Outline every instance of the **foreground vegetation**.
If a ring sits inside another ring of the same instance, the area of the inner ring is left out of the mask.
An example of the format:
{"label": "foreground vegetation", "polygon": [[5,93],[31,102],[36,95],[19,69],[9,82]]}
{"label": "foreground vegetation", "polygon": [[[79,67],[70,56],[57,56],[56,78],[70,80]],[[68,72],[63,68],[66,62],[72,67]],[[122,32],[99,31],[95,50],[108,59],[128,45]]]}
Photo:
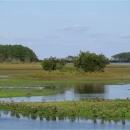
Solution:
{"label": "foreground vegetation", "polygon": [[66,66],[59,71],[45,71],[43,70],[40,62],[38,63],[23,63],[15,64],[1,63],[0,66],[0,86],[33,86],[52,85],[75,84],[79,84],[83,83],[83,84],[87,83],[96,84],[107,84],[126,83],[130,83],[130,65],[107,65],[104,72],[90,72],[92,73],[87,72],[87,73],[79,69],[76,69],[73,64],[69,63],[70,64],[66,64]]}
{"label": "foreground vegetation", "polygon": [[96,98],[94,99],[89,99],[78,101],[73,101],[55,102],[48,102],[34,103],[30,102],[30,103],[23,102],[17,103],[19,102],[0,102],[0,109],[10,111],[16,114],[20,113],[24,115],[25,116],[31,115],[31,117],[35,119],[38,115],[42,121],[43,117],[50,119],[50,118],[55,119],[56,119],[56,117],[62,118],[67,117],[77,117],[92,118],[97,117],[95,118],[114,119],[130,119],[130,101],[129,99],[123,100],[118,99],[116,100],[107,100]]}

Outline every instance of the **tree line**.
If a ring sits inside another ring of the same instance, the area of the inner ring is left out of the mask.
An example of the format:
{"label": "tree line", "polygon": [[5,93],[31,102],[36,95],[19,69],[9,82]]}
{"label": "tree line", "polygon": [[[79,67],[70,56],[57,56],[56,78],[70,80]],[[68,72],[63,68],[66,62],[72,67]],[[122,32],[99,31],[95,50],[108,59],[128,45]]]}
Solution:
{"label": "tree line", "polygon": [[25,47],[21,45],[0,45],[0,62],[34,62],[38,61],[38,59],[36,55],[32,50],[27,47]]}
{"label": "tree line", "polygon": [[122,53],[121,53],[113,55],[111,61],[125,62],[130,62],[130,52],[124,52]]}

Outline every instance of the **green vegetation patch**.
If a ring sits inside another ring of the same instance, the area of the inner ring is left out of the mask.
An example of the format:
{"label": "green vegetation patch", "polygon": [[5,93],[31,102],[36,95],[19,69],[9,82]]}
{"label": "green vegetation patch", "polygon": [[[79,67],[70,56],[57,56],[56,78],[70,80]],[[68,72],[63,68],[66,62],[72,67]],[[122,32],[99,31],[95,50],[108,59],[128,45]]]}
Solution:
{"label": "green vegetation patch", "polygon": [[130,52],[122,52],[124,53],[120,53],[112,56],[113,59],[111,59],[112,61],[119,62],[130,62]]}
{"label": "green vegetation patch", "polygon": [[104,71],[104,69],[109,62],[108,58],[107,58],[102,54],[96,55],[95,53],[85,52],[80,51],[80,54],[73,59],[74,61],[74,66],[77,68],[83,69],[85,72],[93,72],[100,71]]}
{"label": "green vegetation patch", "polygon": [[15,113],[20,113],[24,115],[29,115],[37,117],[38,114],[41,117],[46,117],[50,118],[55,117],[76,117],[95,118],[112,119],[130,119],[130,101],[129,99],[123,100],[118,99],[116,100],[107,100],[96,98],[94,99],[89,99],[77,101],[73,101],[55,102],[47,102],[37,103],[33,103],[19,102],[21,103],[15,102],[0,102],[0,109],[2,110],[6,110],[11,111]]}
{"label": "green vegetation patch", "polygon": [[107,84],[126,83],[130,83],[130,65],[107,65],[104,72],[84,72],[84,71],[80,69],[77,69],[73,66],[75,65],[71,63],[66,64],[61,70],[49,71],[44,71],[40,62],[38,63],[28,63],[10,64],[4,63],[0,64],[0,86],[33,86],[52,85],[61,85],[65,84],[69,85],[74,84],[79,84],[83,83],[84,84],[88,83],[95,84]]}
{"label": "green vegetation patch", "polygon": [[0,97],[20,97],[27,96],[25,97],[30,96],[35,96],[50,95],[59,93],[58,90],[49,89],[45,89],[41,88],[42,89],[38,88],[32,88],[34,87],[25,88],[20,88],[16,87],[18,88],[0,88]]}
{"label": "green vegetation patch", "polygon": [[25,62],[31,62],[38,61],[38,59],[36,55],[32,50],[27,47],[25,47],[21,45],[0,45],[0,62],[10,62],[14,63]]}

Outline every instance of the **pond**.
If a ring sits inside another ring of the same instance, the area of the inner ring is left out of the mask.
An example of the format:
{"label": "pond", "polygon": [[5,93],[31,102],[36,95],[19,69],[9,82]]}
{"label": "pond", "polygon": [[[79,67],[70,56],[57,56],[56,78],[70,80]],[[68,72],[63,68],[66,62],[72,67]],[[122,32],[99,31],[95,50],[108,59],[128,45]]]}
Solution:
{"label": "pond", "polygon": [[129,129],[130,127],[130,120],[113,120],[95,119],[90,119],[72,118],[68,118],[66,117],[63,119],[62,120],[57,118],[57,116],[55,120],[49,119],[51,120],[47,120],[46,118],[43,118],[43,120],[40,120],[38,116],[36,119],[31,119],[31,117],[30,116],[26,117],[19,114],[19,117],[18,115],[16,116],[10,112],[2,111],[0,111],[1,115],[0,120],[0,128],[3,130],[7,129],[12,130],[16,129],[21,130],[26,130],[33,129],[37,130],[44,129]]}
{"label": "pond", "polygon": [[[60,91],[61,91],[61,93],[54,95],[44,96],[40,96],[22,97],[4,98],[0,98],[0,101],[12,101],[19,102],[23,101],[28,102],[41,102],[45,101],[49,102],[56,101],[73,100],[77,100],[89,98],[93,98],[97,97],[107,99],[114,99],[118,98],[123,99],[130,98],[130,84],[126,84],[110,85],[101,85],[83,84],[81,85],[77,84],[79,85],[69,86],[53,86],[39,87],[39,89],[43,89],[47,88],[52,89],[56,89]],[[14,88],[13,86],[12,88]]]}

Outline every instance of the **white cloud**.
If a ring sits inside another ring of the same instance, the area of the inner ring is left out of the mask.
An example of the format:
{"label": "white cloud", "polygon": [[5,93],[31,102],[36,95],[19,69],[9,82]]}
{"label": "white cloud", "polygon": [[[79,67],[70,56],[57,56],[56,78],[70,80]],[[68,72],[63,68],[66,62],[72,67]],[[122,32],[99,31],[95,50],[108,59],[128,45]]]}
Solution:
{"label": "white cloud", "polygon": [[77,33],[81,32],[86,31],[89,27],[77,25],[72,26],[69,27],[65,26],[60,29],[63,31],[65,31],[71,33]]}

